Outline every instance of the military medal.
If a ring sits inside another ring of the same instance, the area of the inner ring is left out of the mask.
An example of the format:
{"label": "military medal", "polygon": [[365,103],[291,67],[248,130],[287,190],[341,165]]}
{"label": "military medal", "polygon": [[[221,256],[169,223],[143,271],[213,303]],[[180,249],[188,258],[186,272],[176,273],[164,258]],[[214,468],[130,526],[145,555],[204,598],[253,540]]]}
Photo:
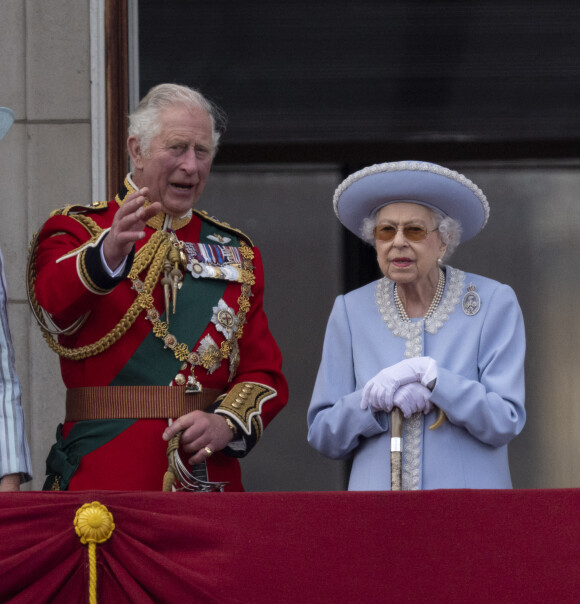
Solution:
{"label": "military medal", "polygon": [[239,321],[237,316],[233,309],[228,306],[223,299],[220,299],[217,306],[213,306],[213,312],[212,321],[216,327],[217,331],[223,334],[226,340],[231,340],[234,334],[237,330]]}
{"label": "military medal", "polygon": [[474,316],[479,312],[481,305],[481,300],[475,286],[471,282],[464,296],[462,302],[462,308],[464,313],[469,316]]}
{"label": "military medal", "polygon": [[[194,278],[202,278],[217,279],[238,282],[243,282],[242,267],[242,260],[239,248],[232,246],[186,242],[185,241],[183,251],[186,258],[186,268]],[[230,240],[227,238],[221,238],[225,242]]]}

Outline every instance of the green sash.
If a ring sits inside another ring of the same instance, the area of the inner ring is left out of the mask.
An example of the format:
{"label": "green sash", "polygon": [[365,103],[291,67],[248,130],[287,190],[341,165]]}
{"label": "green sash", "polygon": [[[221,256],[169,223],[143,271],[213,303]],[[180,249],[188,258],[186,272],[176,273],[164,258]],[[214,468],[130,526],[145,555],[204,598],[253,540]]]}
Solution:
{"label": "green sash", "polygon": [[77,469],[83,456],[88,454],[106,444],[132,425],[138,420],[130,419],[117,419],[115,420],[102,420],[80,421],[73,426],[66,439],[62,438],[62,423],[58,426],[56,436],[57,441],[52,447],[46,461],[46,472],[47,476],[42,490],[51,490],[57,479],[58,490],[67,490],[70,481]]}

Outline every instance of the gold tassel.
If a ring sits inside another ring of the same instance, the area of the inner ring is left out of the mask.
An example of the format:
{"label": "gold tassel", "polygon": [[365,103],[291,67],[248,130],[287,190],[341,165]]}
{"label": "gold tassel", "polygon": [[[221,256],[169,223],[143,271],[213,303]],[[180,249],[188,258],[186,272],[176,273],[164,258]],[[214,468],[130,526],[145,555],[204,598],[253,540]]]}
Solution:
{"label": "gold tassel", "polygon": [[90,604],[97,604],[97,575],[96,544],[104,542],[110,538],[115,528],[112,514],[108,511],[107,507],[96,501],[84,504],[77,510],[74,521],[75,531],[81,542],[88,545],[89,550],[88,554],[89,560],[89,600]]}
{"label": "gold tassel", "polygon": [[176,470],[174,457],[177,453],[178,448],[181,435],[180,431],[169,440],[167,448],[168,468],[164,475],[162,488],[163,492],[171,492],[177,477],[177,470]]}

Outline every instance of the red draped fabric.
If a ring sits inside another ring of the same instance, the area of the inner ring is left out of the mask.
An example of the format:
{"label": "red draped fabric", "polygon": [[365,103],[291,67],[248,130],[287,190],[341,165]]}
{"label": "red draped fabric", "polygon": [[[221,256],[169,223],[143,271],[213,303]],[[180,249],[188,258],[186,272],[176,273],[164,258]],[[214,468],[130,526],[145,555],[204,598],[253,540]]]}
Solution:
{"label": "red draped fabric", "polygon": [[88,602],[88,546],[82,544],[73,527],[76,512],[83,504],[98,501],[108,508],[116,527],[110,539],[97,546],[98,599],[99,603],[154,602],[273,604],[282,603],[437,602],[577,602],[580,597],[580,488],[559,490],[378,492],[358,493],[137,493],[102,491],[0,494],[0,602]]}

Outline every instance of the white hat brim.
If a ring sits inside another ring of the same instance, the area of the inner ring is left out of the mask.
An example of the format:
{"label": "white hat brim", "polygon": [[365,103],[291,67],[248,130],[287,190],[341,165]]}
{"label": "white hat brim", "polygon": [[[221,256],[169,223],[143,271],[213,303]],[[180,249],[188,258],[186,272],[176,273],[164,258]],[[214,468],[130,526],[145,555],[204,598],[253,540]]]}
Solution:
{"label": "white hat brim", "polygon": [[416,203],[437,210],[459,222],[462,228],[461,242],[468,240],[477,234],[485,225],[489,216],[489,205],[483,192],[471,181],[461,174],[432,163],[413,161],[401,161],[374,165],[354,173],[339,185],[334,196],[334,209],[341,223],[354,234],[360,237],[363,220],[374,215],[378,209],[386,205],[399,202]]}

